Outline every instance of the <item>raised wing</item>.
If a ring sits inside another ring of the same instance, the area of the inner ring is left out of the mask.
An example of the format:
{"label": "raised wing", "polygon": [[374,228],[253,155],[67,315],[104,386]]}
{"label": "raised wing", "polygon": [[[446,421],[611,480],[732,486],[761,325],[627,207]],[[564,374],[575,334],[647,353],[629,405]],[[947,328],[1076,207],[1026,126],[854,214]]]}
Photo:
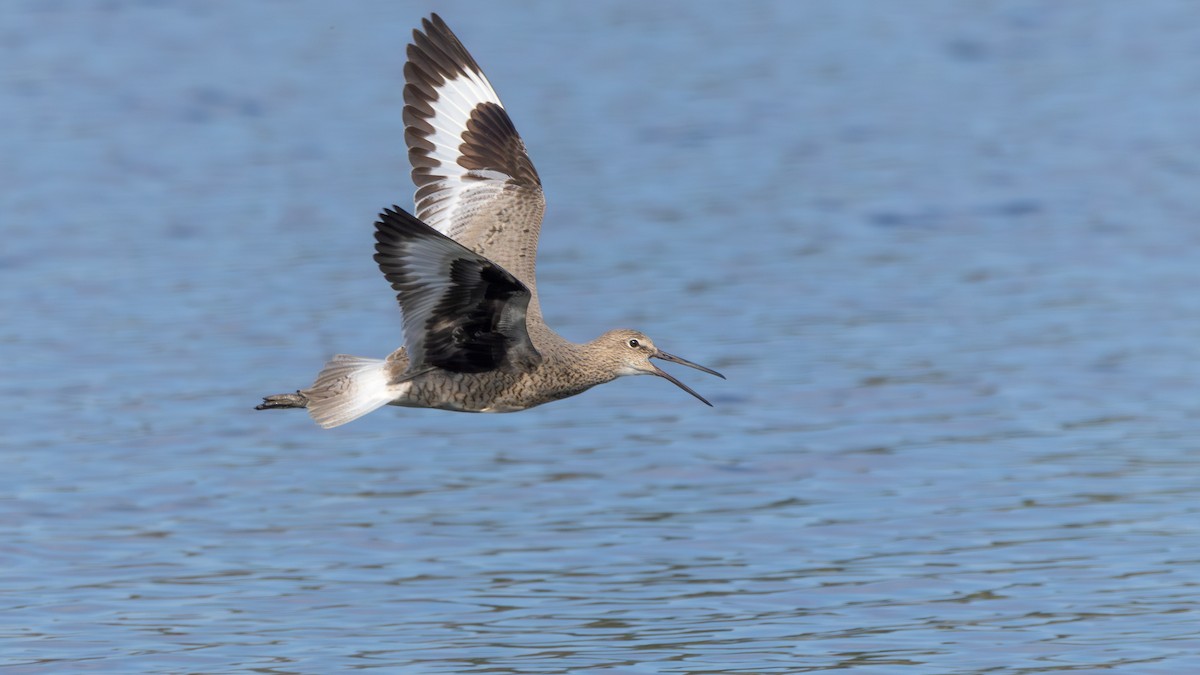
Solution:
{"label": "raised wing", "polygon": [[384,211],[376,225],[376,261],[397,294],[402,311],[405,342],[410,363],[408,373],[416,373],[431,366],[465,374],[498,370],[516,371],[531,369],[542,360],[527,333],[526,314],[531,295],[526,286],[499,265],[467,249],[396,206]]}
{"label": "raised wing", "polygon": [[545,203],[540,180],[506,111],[476,62],[437,14],[422,21],[422,30],[415,31],[406,53],[403,121],[415,186],[416,218],[508,270],[529,288],[533,296],[533,311],[537,313],[535,266],[537,244]]}

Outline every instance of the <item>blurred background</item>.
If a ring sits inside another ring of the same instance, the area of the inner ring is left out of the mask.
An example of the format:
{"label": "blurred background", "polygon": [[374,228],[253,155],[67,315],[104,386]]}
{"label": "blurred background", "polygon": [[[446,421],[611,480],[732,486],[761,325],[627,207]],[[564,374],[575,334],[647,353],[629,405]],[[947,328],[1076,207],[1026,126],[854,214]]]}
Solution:
{"label": "blurred background", "polygon": [[[254,672],[775,673],[849,669],[884,673],[1189,672],[1200,654],[1200,442],[1200,226],[1200,5],[1182,0],[1137,2],[787,0],[752,2],[85,2],[28,0],[0,7],[0,531],[0,662],[6,672]],[[401,343],[396,301],[371,259],[374,214],[412,199],[401,119],[404,45],[427,12],[439,11],[484,68],[526,142],[549,199],[538,280],[547,322],[580,342],[616,326],[641,328],[667,350],[725,372],[729,381],[677,372],[717,406],[710,410],[660,379],[630,378],[522,414],[493,416],[388,408],[334,431],[319,430],[302,411],[254,412],[261,396],[305,387],[332,353],[382,357]]]}

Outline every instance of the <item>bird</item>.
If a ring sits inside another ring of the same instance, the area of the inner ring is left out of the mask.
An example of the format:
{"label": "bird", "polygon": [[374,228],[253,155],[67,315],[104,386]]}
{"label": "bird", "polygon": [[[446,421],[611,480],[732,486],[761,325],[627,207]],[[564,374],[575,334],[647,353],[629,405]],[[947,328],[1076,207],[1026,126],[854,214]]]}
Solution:
{"label": "bird", "polygon": [[395,206],[383,209],[375,225],[375,261],[398,298],[404,344],[384,359],[337,354],[322,369],[310,388],[264,397],[256,410],[305,408],[319,426],[333,429],[386,405],[468,412],[515,412],[574,395],[622,376],[647,374],[664,378],[710,407],[712,403],[654,363],[651,359],[683,365],[725,379],[717,371],[663,351],[644,333],[630,329],[613,329],[586,343],[572,343],[554,332],[543,320],[535,278],[536,251],[546,203],[540,178],[504,106],[478,64],[437,13],[423,19],[406,51],[402,117],[415,191],[415,215]]}

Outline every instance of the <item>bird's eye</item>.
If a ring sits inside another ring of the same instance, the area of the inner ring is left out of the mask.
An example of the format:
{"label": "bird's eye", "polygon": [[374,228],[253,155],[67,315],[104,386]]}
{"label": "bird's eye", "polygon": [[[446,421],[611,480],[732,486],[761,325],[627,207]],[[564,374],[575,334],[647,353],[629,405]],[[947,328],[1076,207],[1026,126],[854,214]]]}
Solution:
{"label": "bird's eye", "polygon": [[634,339],[630,339],[627,344],[632,348],[638,348],[640,344],[638,340],[635,337]]}

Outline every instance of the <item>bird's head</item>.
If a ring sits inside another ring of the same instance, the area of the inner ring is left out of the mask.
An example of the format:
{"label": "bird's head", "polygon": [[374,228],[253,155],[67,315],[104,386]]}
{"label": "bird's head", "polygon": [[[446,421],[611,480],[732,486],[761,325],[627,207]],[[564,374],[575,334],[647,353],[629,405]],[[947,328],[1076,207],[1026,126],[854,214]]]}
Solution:
{"label": "bird's head", "polygon": [[681,364],[725,379],[719,372],[665,352],[657,348],[651,339],[641,332],[630,329],[616,329],[606,333],[594,342],[602,349],[617,376],[634,375],[655,375],[666,379],[707,405],[712,406],[710,402],[686,385],[650,361],[654,359]]}

